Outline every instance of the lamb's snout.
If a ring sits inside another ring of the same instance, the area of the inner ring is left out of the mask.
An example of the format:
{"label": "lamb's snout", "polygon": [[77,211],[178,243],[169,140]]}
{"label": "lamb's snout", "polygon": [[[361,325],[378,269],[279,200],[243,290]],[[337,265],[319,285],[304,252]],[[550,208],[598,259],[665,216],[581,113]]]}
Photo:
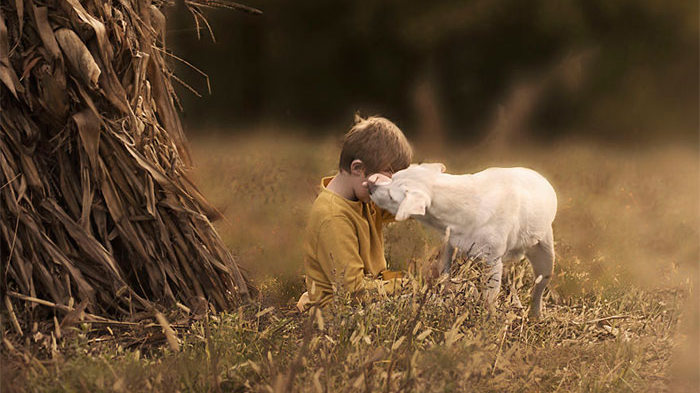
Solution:
{"label": "lamb's snout", "polygon": [[387,185],[391,183],[391,178],[380,173],[376,173],[369,176],[367,180],[368,190],[371,195],[378,186]]}

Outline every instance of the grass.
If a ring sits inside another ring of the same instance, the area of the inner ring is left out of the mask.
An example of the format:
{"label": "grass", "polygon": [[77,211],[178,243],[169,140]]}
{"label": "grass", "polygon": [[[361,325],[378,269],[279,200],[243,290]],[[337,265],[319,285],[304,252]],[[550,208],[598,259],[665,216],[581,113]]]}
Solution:
{"label": "grass", "polygon": [[[695,149],[669,145],[632,151],[571,142],[549,147],[535,146],[497,153],[463,146],[428,155],[417,148],[418,161],[437,157],[453,172],[472,172],[491,165],[522,165],[532,167],[549,178],[557,190],[560,204],[555,226],[557,261],[554,278],[545,297],[546,312],[542,321],[527,321],[524,312],[511,306],[510,295],[504,287],[496,315],[486,315],[479,304],[479,263],[463,260],[458,280],[427,285],[416,279],[398,295],[360,305],[341,298],[329,313],[301,316],[290,307],[303,290],[300,236],[321,176],[333,174],[338,152],[336,142],[273,134],[244,137],[210,136],[193,141],[196,181],[214,205],[224,212],[225,219],[216,223],[221,235],[262,290],[258,304],[221,314],[171,312],[168,316],[180,339],[180,351],[170,350],[158,326],[131,328],[78,324],[57,341],[41,334],[21,340],[6,334],[15,350],[3,349],[2,392],[9,391],[163,391],[321,391],[496,391],[589,392],[632,391],[663,392],[694,391],[698,386],[698,315],[696,285],[698,254],[698,155]],[[392,224],[387,230],[387,257],[393,268],[406,269],[432,259],[441,236],[413,222]],[[525,304],[534,278],[526,262],[510,268],[520,297]]]}

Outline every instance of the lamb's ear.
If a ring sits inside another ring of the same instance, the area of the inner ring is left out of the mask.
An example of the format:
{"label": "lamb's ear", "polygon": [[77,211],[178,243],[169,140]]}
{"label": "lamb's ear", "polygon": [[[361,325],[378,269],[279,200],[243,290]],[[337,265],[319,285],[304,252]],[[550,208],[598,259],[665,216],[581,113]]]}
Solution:
{"label": "lamb's ear", "polygon": [[445,173],[446,169],[445,165],[441,163],[423,163],[419,165],[427,169],[435,171],[441,173]]}
{"label": "lamb's ear", "polygon": [[416,215],[420,216],[425,215],[426,209],[430,204],[430,197],[425,192],[419,191],[409,191],[399,206],[395,218],[396,221],[401,221],[405,220],[411,216]]}

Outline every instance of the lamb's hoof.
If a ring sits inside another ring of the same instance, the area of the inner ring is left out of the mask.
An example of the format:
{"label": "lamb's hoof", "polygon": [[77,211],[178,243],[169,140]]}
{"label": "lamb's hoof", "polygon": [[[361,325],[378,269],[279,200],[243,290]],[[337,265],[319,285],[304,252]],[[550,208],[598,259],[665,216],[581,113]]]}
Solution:
{"label": "lamb's hoof", "polygon": [[528,315],[528,320],[534,322],[539,322],[542,320],[542,316],[541,313],[537,313],[530,311]]}

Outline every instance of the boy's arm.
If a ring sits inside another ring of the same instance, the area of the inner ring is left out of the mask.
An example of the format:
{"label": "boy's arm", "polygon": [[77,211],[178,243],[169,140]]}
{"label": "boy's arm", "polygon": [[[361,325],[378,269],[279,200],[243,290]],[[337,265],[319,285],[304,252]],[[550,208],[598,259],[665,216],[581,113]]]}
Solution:
{"label": "boy's arm", "polygon": [[347,217],[335,216],[329,218],[320,226],[317,247],[317,258],[322,269],[331,282],[342,286],[344,290],[352,293],[363,290],[364,264],[359,254],[359,245],[355,227]]}

